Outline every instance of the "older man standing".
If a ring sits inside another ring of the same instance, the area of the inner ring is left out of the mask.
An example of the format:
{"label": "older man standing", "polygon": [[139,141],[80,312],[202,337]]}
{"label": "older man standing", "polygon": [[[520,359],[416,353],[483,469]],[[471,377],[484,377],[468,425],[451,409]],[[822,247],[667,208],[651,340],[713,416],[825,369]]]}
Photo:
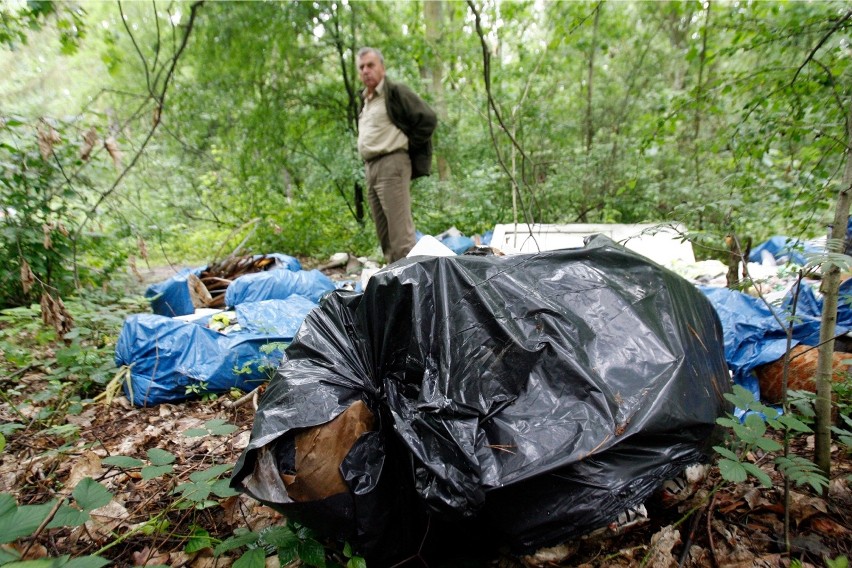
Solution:
{"label": "older man standing", "polygon": [[369,204],[379,240],[386,260],[392,262],[404,257],[415,244],[415,233],[411,210],[410,183],[413,179],[430,174],[432,153],[431,136],[437,124],[436,114],[421,98],[405,85],[386,79],[383,55],[377,48],[363,47],[357,54],[358,75],[365,87],[361,92],[362,108],[359,116],[358,149],[364,161]]}

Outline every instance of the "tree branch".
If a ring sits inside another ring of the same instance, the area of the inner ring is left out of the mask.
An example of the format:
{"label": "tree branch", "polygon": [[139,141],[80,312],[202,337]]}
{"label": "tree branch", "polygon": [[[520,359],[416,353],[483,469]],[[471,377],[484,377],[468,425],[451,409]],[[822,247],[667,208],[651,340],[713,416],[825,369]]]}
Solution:
{"label": "tree branch", "polygon": [[[82,230],[106,198],[110,196],[119,186],[126,176],[139,160],[148,144],[153,137],[161,121],[157,120],[152,125],[143,142],[131,161],[124,169],[108,189],[101,194],[92,208],[86,214],[75,232],[74,241],[78,238]],[[179,47],[172,57],[161,91],[157,94],[151,93],[151,97],[162,107],[169,84],[179,59],[187,44],[199,9],[203,4],[203,0],[199,0],[191,5],[190,15],[183,38]],[[146,81],[148,76],[146,67]]]}

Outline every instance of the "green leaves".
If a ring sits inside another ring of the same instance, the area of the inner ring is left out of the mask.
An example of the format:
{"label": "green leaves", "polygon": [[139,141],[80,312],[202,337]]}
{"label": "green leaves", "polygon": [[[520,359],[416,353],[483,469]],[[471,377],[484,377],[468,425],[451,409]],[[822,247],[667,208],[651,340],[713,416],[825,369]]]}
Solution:
{"label": "green leaves", "polygon": [[190,536],[184,548],[184,551],[189,554],[208,548],[212,548],[213,545],[212,540],[208,531],[200,527],[194,527]]}
{"label": "green leaves", "polygon": [[158,448],[151,448],[146,452],[151,465],[143,467],[141,471],[142,480],[147,480],[155,478],[173,471],[173,466],[171,465],[175,460],[175,456],[169,452]]}
{"label": "green leaves", "polygon": [[188,501],[187,506],[193,506],[198,509],[206,508],[218,504],[214,501],[207,498],[212,493],[219,497],[224,498],[239,494],[228,486],[228,479],[218,479],[221,475],[231,470],[233,466],[232,464],[219,464],[203,470],[196,471],[190,475],[190,481],[180,484],[174,489],[173,493],[178,494]]}
{"label": "green leaves", "polygon": [[72,493],[72,495],[80,507],[85,510],[90,511],[97,509],[109,503],[113,499],[113,494],[89,476],[80,481]]}
{"label": "green leaves", "polygon": [[72,493],[76,507],[63,503],[57,511],[47,528],[56,528],[66,526],[72,527],[82,525],[90,519],[89,512],[104,506],[112,500],[113,494],[89,476],[80,481]]}
{"label": "green leaves", "polygon": [[186,437],[198,437],[210,435],[227,435],[232,433],[237,430],[236,426],[229,424],[224,420],[220,419],[212,419],[204,424],[203,428],[195,428],[184,431],[183,435]]}
{"label": "green leaves", "polygon": [[779,456],[775,460],[779,470],[798,486],[809,485],[820,495],[828,486],[830,482],[814,463],[799,456],[791,456],[787,457]]}
{"label": "green leaves", "polygon": [[[720,473],[724,480],[734,484],[745,481],[749,475],[754,477],[765,487],[772,487],[772,481],[768,474],[744,456],[757,449],[767,452],[776,452],[783,449],[782,445],[767,435],[768,428],[772,427],[790,433],[810,433],[811,428],[792,414],[780,414],[774,409],[756,401],[751,393],[741,386],[735,385],[732,392],[724,396],[742,410],[747,412],[745,419],[741,422],[730,416],[717,419],[717,424],[730,429],[733,434],[730,447],[714,446],[714,450],[721,456],[718,463]],[[797,485],[809,485],[819,492],[828,485],[828,481],[812,461],[796,456],[788,457],[778,456],[773,459],[777,469]],[[835,431],[846,435],[847,432],[835,427]],[[850,441],[852,441],[852,433],[848,433]]]}
{"label": "green leaves", "polygon": [[117,455],[115,456],[109,456],[103,459],[102,460],[102,464],[107,465],[114,466],[126,469],[134,468],[143,466],[144,462],[138,459],[126,456]]}
{"label": "green leaves", "polygon": [[[246,566],[254,566],[266,556],[265,547],[274,547],[277,551],[279,563],[283,566],[298,560],[306,565],[321,568],[326,568],[326,549],[316,538],[312,530],[293,522],[289,522],[285,525],[265,528],[261,533],[249,532],[244,530],[236,531],[234,535],[221,543],[214,549],[214,555],[217,556],[241,547],[248,547],[247,551],[237,562],[242,561],[245,557]],[[350,559],[346,567],[357,568],[364,568],[365,564],[362,558],[352,555],[351,547],[347,544],[344,550],[344,556]]]}
{"label": "green leaves", "polygon": [[17,506],[15,499],[9,494],[0,492],[0,544],[6,544],[33,533],[47,517],[55,505],[55,501],[37,505],[27,505]]}
{"label": "green leaves", "polygon": [[266,554],[262,548],[255,548],[249,550],[233,563],[234,568],[265,568],[266,564],[265,562]]}
{"label": "green leaves", "polygon": [[234,535],[217,545],[214,549],[214,556],[220,556],[226,552],[254,543],[258,540],[259,536],[257,533],[243,530],[239,532],[235,531]]}

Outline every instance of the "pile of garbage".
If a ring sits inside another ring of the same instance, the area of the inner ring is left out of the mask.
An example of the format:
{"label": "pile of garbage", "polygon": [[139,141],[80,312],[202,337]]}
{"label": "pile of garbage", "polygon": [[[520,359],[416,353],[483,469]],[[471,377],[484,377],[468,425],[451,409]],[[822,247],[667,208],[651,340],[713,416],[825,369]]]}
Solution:
{"label": "pile of garbage", "polygon": [[132,315],[125,320],[117,343],[115,357],[116,365],[129,367],[130,379],[124,383],[125,394],[135,406],[148,406],[226,392],[232,389],[250,391],[269,379],[284,357],[284,351],[308,313],[317,306],[320,299],[339,285],[317,270],[304,271],[297,258],[276,253],[230,258],[216,264],[183,270],[168,280],[152,285],[146,292],[154,313]]}
{"label": "pile of garbage", "polygon": [[307,317],[260,402],[249,444],[235,467],[231,486],[332,537],[349,542],[369,561],[384,565],[414,552],[427,532],[477,525],[493,542],[503,542],[520,552],[554,544],[604,525],[643,501],[665,482],[692,464],[709,460],[718,417],[728,409],[729,373],[725,362],[722,329],[711,303],[689,281],[600,235],[580,249],[513,255],[414,256],[374,273],[363,292],[332,292]]}
{"label": "pile of garbage", "polygon": [[[655,233],[653,246],[635,240],[629,249],[602,235],[584,236],[583,247],[505,255],[487,246],[492,236],[468,238],[453,228],[440,235],[422,237],[408,258],[387,267],[363,267],[359,284],[333,282],[318,270],[303,271],[297,259],[279,254],[245,257],[183,272],[147,290],[154,313],[128,317],[116,350],[116,363],[130,366],[131,379],[124,388],[135,405],[147,405],[236,388],[247,391],[275,375],[260,401],[249,444],[234,469],[231,485],[320,532],[350,544],[372,564],[391,564],[417,551],[427,533],[471,537],[476,531],[523,554],[588,533],[637,508],[666,482],[697,464],[710,461],[718,432],[715,419],[732,409],[723,397],[734,382],[769,396],[774,374],[767,368],[785,352],[790,280],[778,266],[797,257],[789,242],[773,239],[753,251],[752,273],[761,275],[765,293],[775,304],[724,287],[727,267],[718,262],[700,261],[664,240],[683,241]],[[821,302],[811,287],[799,292],[793,345],[817,345]],[[566,228],[547,226],[536,233],[536,243],[564,242]],[[852,330],[852,306],[842,300],[837,333]],[[349,272],[354,258],[341,252],[325,266]],[[666,268],[642,255],[659,249],[667,251]],[[509,242],[507,226],[496,232],[498,243]],[[840,294],[852,293],[852,282]]]}

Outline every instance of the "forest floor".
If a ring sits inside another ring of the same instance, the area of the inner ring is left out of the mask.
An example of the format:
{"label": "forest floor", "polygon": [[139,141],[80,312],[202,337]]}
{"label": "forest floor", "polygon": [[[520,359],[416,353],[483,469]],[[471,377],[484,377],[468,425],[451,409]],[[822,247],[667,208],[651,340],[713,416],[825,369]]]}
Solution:
{"label": "forest floor", "polygon": [[[43,526],[9,545],[26,559],[97,554],[120,566],[226,567],[240,561],[234,551],[213,557],[214,544],[245,528],[256,531],[285,521],[279,513],[242,494],[215,500],[207,488],[201,499],[188,495],[186,487],[215,481],[203,472],[217,471],[223,480],[248,442],[254,416],[253,403],[234,406],[235,397],[135,408],[124,397],[83,405],[79,413],[66,415],[62,424],[74,426],[74,437],[55,429],[12,434],[0,456],[0,490],[13,494],[19,505],[43,503],[57,497],[68,497],[83,478],[91,477],[113,493],[110,503],[91,512],[91,520],[75,528]],[[833,472],[827,497],[816,496],[808,487],[793,487],[790,492],[789,516],[791,553],[785,553],[783,482],[772,465],[773,454],[752,454],[747,457],[771,477],[774,487],[762,487],[752,478],[738,484],[723,483],[715,465],[690,499],[667,509],[653,499],[646,503],[650,520],[628,532],[576,540],[529,557],[515,556],[495,543],[492,551],[472,562],[466,551],[458,551],[457,562],[444,550],[433,563],[428,550],[403,566],[491,566],[655,567],[846,566],[831,562],[841,556],[852,557],[852,491],[849,486],[852,461],[843,447],[832,448]],[[45,388],[51,379],[38,369],[21,375],[11,396],[30,396]],[[0,420],[31,420],[45,410],[36,404],[16,409],[19,415],[10,417],[9,406],[0,406]],[[794,454],[812,458],[813,436],[796,438],[790,449]],[[128,456],[160,470],[117,466],[107,456]],[[232,432],[218,428],[222,421],[237,427]],[[265,565],[277,566],[277,557],[271,556]],[[158,280],[165,272],[147,276]],[[151,454],[153,447],[164,452]]]}

